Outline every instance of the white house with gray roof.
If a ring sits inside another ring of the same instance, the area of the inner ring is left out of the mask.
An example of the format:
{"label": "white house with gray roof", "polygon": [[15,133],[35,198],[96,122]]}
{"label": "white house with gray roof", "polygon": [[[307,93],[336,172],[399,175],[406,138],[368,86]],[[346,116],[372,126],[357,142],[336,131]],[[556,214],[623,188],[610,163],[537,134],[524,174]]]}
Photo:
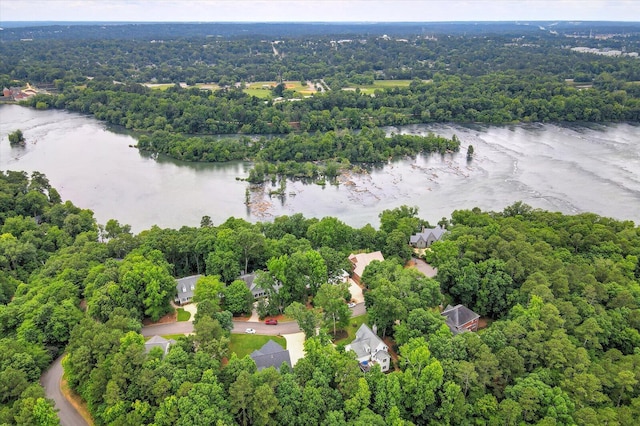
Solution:
{"label": "white house with gray roof", "polygon": [[368,371],[372,364],[378,364],[383,372],[389,371],[391,359],[387,346],[366,324],[362,324],[356,333],[356,339],[350,344],[345,346],[345,351],[354,351],[363,371]]}
{"label": "white house with gray roof", "polygon": [[410,237],[410,245],[416,248],[426,248],[430,247],[433,242],[440,240],[447,231],[439,225],[434,228],[423,228],[422,232],[415,234]]}
{"label": "white house with gray roof", "polygon": [[177,294],[174,300],[178,304],[182,305],[190,303],[193,298],[197,282],[203,275],[194,275],[187,277],[181,278],[176,280],[176,290]]}
{"label": "white house with gray roof", "polygon": [[284,362],[291,367],[292,365],[289,352],[273,340],[270,340],[262,346],[259,350],[255,350],[250,356],[256,364],[258,371],[262,370],[269,367],[273,367],[279,369]]}

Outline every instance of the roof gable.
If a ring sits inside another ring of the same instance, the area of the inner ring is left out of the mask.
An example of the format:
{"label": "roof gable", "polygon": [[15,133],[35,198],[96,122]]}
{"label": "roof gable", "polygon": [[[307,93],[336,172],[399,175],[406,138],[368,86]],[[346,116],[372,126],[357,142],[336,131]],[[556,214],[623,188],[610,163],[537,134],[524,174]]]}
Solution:
{"label": "roof gable", "polygon": [[176,280],[176,290],[180,298],[186,297],[193,297],[195,288],[197,282],[203,275],[194,275],[192,276],[185,277]]}
{"label": "roof gable", "polygon": [[371,262],[375,260],[380,261],[384,261],[384,257],[380,251],[370,253],[350,254],[349,259],[353,265],[354,269],[353,273],[361,277],[365,269]]}
{"label": "roof gable", "polygon": [[273,367],[277,369],[284,363],[285,363],[292,367],[289,351],[284,349],[283,347],[273,340],[270,340],[258,350],[255,350],[250,356],[254,361],[259,371],[269,367]]}
{"label": "roof gable", "polygon": [[365,324],[362,324],[356,333],[356,339],[348,345],[346,346],[347,350],[353,350],[359,358],[369,354],[373,354],[378,348],[386,352],[387,348],[383,341]]}
{"label": "roof gable", "polygon": [[422,230],[422,232],[414,234],[410,238],[410,243],[416,243],[421,240],[428,241],[430,236],[432,236],[434,240],[440,240],[447,231],[439,225],[434,228],[426,228]]}
{"label": "roof gable", "polygon": [[172,339],[166,339],[159,335],[155,335],[145,342],[145,352],[150,352],[153,348],[158,347],[162,348],[165,354],[168,352],[169,346],[176,343],[176,341]]}
{"label": "roof gable", "polygon": [[450,327],[452,326],[457,328],[471,321],[480,317],[479,315],[463,305],[460,304],[455,306],[448,305],[445,309],[441,314],[446,317],[446,322]]}

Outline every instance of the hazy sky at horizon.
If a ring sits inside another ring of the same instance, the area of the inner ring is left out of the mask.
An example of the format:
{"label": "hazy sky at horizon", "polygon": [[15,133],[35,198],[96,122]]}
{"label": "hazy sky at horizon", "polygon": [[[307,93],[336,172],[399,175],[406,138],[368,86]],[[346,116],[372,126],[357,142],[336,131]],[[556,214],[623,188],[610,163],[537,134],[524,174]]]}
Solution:
{"label": "hazy sky at horizon", "polygon": [[640,21],[640,0],[408,0],[353,0],[347,1],[327,0],[95,0],[0,0],[0,22],[17,21],[135,21],[242,22],[392,22],[467,21],[566,20],[607,21]]}

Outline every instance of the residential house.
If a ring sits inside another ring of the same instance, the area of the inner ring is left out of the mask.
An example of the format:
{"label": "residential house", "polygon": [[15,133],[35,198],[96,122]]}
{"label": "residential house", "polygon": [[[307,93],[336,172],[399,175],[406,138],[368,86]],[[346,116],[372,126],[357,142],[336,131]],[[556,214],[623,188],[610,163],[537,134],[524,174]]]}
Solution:
{"label": "residential house", "polygon": [[160,336],[156,335],[145,342],[145,352],[148,353],[155,347],[160,347],[163,351],[165,355],[167,354],[170,346],[176,343],[176,341],[172,339],[166,339]]}
{"label": "residential house", "polygon": [[448,305],[441,314],[446,317],[446,323],[454,335],[466,331],[477,331],[478,327],[479,315],[463,305],[460,304],[455,306]]}
{"label": "residential house", "polygon": [[197,281],[203,276],[201,275],[195,275],[187,277],[181,278],[176,280],[176,290],[177,294],[175,300],[176,303],[182,305],[190,303],[193,298],[196,285]]}
{"label": "residential house", "polygon": [[284,362],[291,367],[292,366],[289,351],[284,349],[281,345],[272,340],[270,340],[262,346],[259,350],[255,350],[250,356],[256,364],[258,371],[271,367],[279,369]]}
{"label": "residential house", "polygon": [[334,276],[328,279],[329,283],[336,285],[339,284],[343,283],[347,283],[350,275],[347,271],[343,270],[342,270]]}
{"label": "residential house", "polygon": [[371,262],[375,260],[380,261],[384,261],[384,257],[380,251],[370,253],[350,254],[349,259],[352,265],[352,278],[357,284],[361,285],[361,277],[365,269]]}
{"label": "residential house", "polygon": [[[268,295],[266,290],[259,286],[255,281],[257,275],[256,271],[252,273],[243,275],[237,279],[244,281],[247,287],[251,292],[254,298],[254,299],[258,299],[262,297],[266,297]],[[274,290],[277,292],[282,286],[279,282],[274,285]]]}
{"label": "residential house", "polygon": [[378,364],[383,372],[389,371],[391,359],[387,345],[378,337],[374,331],[365,324],[362,324],[356,333],[356,337],[354,341],[345,346],[345,351],[354,351],[363,371],[369,371],[372,365]]}
{"label": "residential house", "polygon": [[447,231],[439,225],[434,228],[423,228],[422,232],[415,234],[410,237],[410,245],[416,248],[426,248],[430,247],[433,242],[440,240]]}

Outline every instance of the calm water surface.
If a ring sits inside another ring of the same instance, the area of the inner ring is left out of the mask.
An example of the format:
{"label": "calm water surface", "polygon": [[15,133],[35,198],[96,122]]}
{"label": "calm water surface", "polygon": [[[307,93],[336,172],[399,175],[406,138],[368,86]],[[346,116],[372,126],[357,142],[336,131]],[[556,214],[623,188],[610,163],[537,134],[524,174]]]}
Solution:
{"label": "calm water surface", "polygon": [[[274,216],[300,212],[309,217],[335,216],[353,226],[378,225],[378,213],[405,204],[420,207],[420,216],[433,222],[450,215],[454,209],[479,207],[484,210],[501,210],[519,199],[537,208],[568,213],[591,211],[601,215],[640,222],[640,126],[628,124],[565,126],[543,124],[504,126],[419,125],[389,128],[388,132],[422,134],[430,131],[447,136],[456,134],[462,142],[461,153],[396,160],[363,175],[344,176],[340,186],[321,186],[288,181],[285,199],[268,198],[268,188],[252,188],[250,209],[244,203],[247,183],[236,179],[247,177],[250,164],[243,162],[221,164],[185,163],[165,158],[152,158],[129,146],[137,143],[131,136],[110,132],[104,124],[87,116],[55,110],[39,111],[12,105],[0,105],[0,170],[42,171],[65,199],[71,200],[78,206],[92,209],[101,224],[112,218],[131,225],[136,233],[155,224],[164,227],[198,226],[202,215],[210,215],[216,225],[232,216],[254,221],[271,220]],[[28,144],[20,148],[9,147],[7,134],[19,128],[23,131]],[[466,147],[473,144],[476,153],[472,162],[466,162]]]}

